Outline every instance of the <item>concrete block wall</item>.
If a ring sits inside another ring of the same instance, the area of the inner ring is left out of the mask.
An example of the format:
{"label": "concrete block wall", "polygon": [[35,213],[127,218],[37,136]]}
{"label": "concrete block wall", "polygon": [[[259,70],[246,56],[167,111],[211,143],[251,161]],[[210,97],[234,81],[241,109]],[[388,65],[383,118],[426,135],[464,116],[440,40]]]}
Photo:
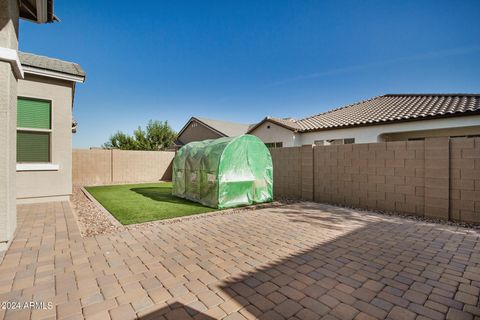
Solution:
{"label": "concrete block wall", "polygon": [[103,184],[108,182],[112,182],[112,154],[111,150],[73,150],[72,157],[72,179],[74,185],[86,185]]}
{"label": "concrete block wall", "polygon": [[449,210],[450,164],[449,156],[450,152],[450,140],[446,138],[434,138],[425,140],[425,216],[447,219],[449,218]]}
{"label": "concrete block wall", "polygon": [[[276,197],[298,199],[343,205],[374,210],[380,210],[446,219],[462,220],[468,222],[480,222],[480,138],[461,138],[457,139],[433,138],[422,141],[405,141],[378,143],[289,148],[275,149],[271,150],[274,166],[274,186]],[[294,189],[290,186],[299,187]]]}
{"label": "concrete block wall", "polygon": [[473,139],[454,139],[450,140],[450,190],[449,194],[450,200],[450,214],[453,219],[469,222],[480,222],[480,137]]}
{"label": "concrete block wall", "polygon": [[400,142],[327,146],[314,148],[315,158],[315,201],[333,203],[377,210],[396,211],[420,215],[424,215],[424,154],[422,140],[413,142]]}
{"label": "concrete block wall", "polygon": [[314,201],[314,165],[313,167],[314,160],[314,155],[312,147],[308,146],[303,146],[300,148],[301,162],[300,160],[301,168],[301,195],[302,199],[309,201]]}
{"label": "concrete block wall", "polygon": [[112,176],[113,181],[119,183],[126,182],[167,180],[171,180],[172,176],[172,163],[175,153],[173,152],[147,151],[134,151],[112,150],[112,163],[113,167],[112,171],[113,177]]}
{"label": "concrete block wall", "polygon": [[172,163],[175,153],[165,151],[135,151],[113,150],[87,150],[75,149],[73,153],[72,168],[73,166],[73,185],[96,185],[118,183],[124,183],[147,182],[163,180],[171,180],[172,168]]}
{"label": "concrete block wall", "polygon": [[286,148],[278,148],[270,150],[274,168],[274,181],[273,185],[274,197],[278,199],[286,198],[291,199],[298,200],[302,199],[302,169],[301,162],[302,156],[300,147],[290,147]]}

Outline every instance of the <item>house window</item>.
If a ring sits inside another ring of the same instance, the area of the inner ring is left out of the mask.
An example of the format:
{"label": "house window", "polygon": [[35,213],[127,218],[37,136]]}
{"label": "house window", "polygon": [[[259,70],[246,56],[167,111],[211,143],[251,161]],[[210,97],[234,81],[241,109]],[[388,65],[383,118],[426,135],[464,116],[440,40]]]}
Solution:
{"label": "house window", "polygon": [[46,163],[50,162],[50,148],[52,128],[51,123],[51,105],[50,101],[24,98],[19,97],[17,104],[17,163],[29,163],[33,162],[42,163]]}
{"label": "house window", "polygon": [[283,142],[274,142],[270,143],[266,143],[264,144],[268,147],[266,148],[279,148],[283,147]]}
{"label": "house window", "polygon": [[422,137],[421,137],[419,138],[408,138],[408,141],[422,141],[426,139]]}
{"label": "house window", "polygon": [[343,139],[336,139],[326,140],[326,144],[325,142],[324,145],[336,145],[349,144],[353,144],[355,143],[355,139],[353,138],[347,138]]}
{"label": "house window", "polygon": [[460,136],[450,136],[450,138],[476,138],[480,137],[480,135],[464,135]]}

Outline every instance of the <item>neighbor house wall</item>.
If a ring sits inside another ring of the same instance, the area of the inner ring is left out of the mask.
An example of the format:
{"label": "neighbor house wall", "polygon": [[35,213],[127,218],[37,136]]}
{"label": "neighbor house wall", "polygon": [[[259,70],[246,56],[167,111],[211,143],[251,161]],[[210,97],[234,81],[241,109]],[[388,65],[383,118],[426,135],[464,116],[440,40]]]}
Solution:
{"label": "neighbor house wall", "polygon": [[11,240],[16,227],[15,179],[16,135],[16,111],[17,89],[17,78],[10,63],[3,58],[4,53],[9,52],[16,51],[18,47],[18,18],[19,16],[17,0],[0,0],[0,104],[0,215],[0,261]]}
{"label": "neighbor house wall", "polygon": [[301,145],[300,135],[295,133],[294,132],[276,124],[266,121],[249,134],[255,135],[260,138],[264,143],[282,142],[284,147],[302,146]]}
{"label": "neighbor house wall", "polygon": [[98,185],[122,183],[151,182],[163,180],[167,181],[171,180],[172,174],[172,162],[176,152],[162,151],[139,151],[84,149],[75,149],[73,152],[73,184],[82,186],[87,185]]}
{"label": "neighbor house wall", "polygon": [[[480,133],[480,115],[470,115],[457,117],[415,121],[403,122],[388,124],[359,127],[326,130],[304,133],[301,136],[301,145],[313,145],[315,140],[325,140],[336,139],[355,138],[355,143],[370,143],[383,141],[388,134],[397,133],[395,134],[423,130],[423,131],[430,130],[444,129],[441,131],[433,132],[427,136],[441,136],[460,135],[464,132],[475,132]],[[406,139],[410,135],[404,135]],[[451,134],[448,133],[452,129]],[[419,135],[413,135],[416,137]]]}
{"label": "neighbor house wall", "polygon": [[52,125],[51,142],[50,146],[51,150],[51,163],[59,166],[59,170],[47,171],[17,171],[17,202],[22,203],[61,200],[67,200],[72,192],[72,108],[73,86],[72,82],[50,78],[26,74],[24,80],[19,80],[18,87],[18,97],[33,98],[51,101],[51,117]]}
{"label": "neighbor house wall", "polygon": [[435,218],[460,220],[460,221],[480,223],[480,138],[429,138],[424,141],[407,141],[341,145],[275,149],[271,151],[274,168],[274,198],[287,198],[321,202],[374,210],[388,211]]}
{"label": "neighbor house wall", "polygon": [[433,137],[446,137],[465,136],[480,135],[480,124],[476,126],[466,127],[458,127],[445,129],[427,130],[414,131],[394,133],[382,135],[383,140],[388,141],[406,141],[410,139],[426,138]]}
{"label": "neighbor house wall", "polygon": [[194,141],[200,141],[208,139],[215,139],[219,138],[223,136],[207,127],[198,121],[192,120],[188,127],[186,128],[178,138],[178,140],[184,144]]}

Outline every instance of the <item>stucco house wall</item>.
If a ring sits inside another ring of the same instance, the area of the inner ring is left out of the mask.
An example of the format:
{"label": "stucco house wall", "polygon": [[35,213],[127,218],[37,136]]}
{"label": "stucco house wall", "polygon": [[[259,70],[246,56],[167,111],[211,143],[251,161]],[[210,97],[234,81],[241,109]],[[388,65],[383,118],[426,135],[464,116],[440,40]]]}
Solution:
{"label": "stucco house wall", "polygon": [[51,101],[52,128],[50,149],[51,147],[51,163],[59,166],[58,170],[44,171],[19,171],[17,166],[16,181],[17,179],[17,203],[22,203],[61,200],[67,200],[72,191],[72,114],[73,82],[58,79],[26,74],[25,79],[18,81],[18,97],[33,98]]}
{"label": "stucco house wall", "polygon": [[186,128],[178,138],[178,140],[184,144],[194,141],[199,141],[207,139],[216,139],[222,137],[222,136],[209,128],[205,127],[202,123],[198,122],[199,121],[192,120],[188,127]]}
{"label": "stucco house wall", "polygon": [[356,143],[370,143],[388,141],[394,141],[407,140],[411,138],[437,137],[448,136],[476,135],[480,134],[480,115],[465,116],[404,122],[338,129],[333,129],[302,133],[296,133],[273,123],[267,121],[250,133],[255,135],[266,143],[273,142],[283,142],[284,147],[307,145],[312,145],[318,140],[326,140],[354,138]]}
{"label": "stucco house wall", "polygon": [[403,141],[423,137],[423,138],[438,137],[450,137],[473,136],[480,135],[480,124],[475,126],[460,127],[441,129],[424,130],[405,132],[389,133],[382,135],[383,141]]}
{"label": "stucco house wall", "polygon": [[253,132],[249,133],[260,138],[264,143],[282,142],[284,147],[302,146],[301,135],[296,133],[290,130],[276,124],[270,122],[266,122],[258,126]]}
{"label": "stucco house wall", "polygon": [[17,82],[17,75],[14,71],[14,65],[4,57],[9,53],[16,52],[18,45],[18,28],[19,10],[17,0],[0,0],[0,151],[0,262],[3,257],[3,253],[8,246],[16,227],[16,223],[15,184],[15,168],[16,146],[15,134],[16,114]]}
{"label": "stucco house wall", "polygon": [[[359,127],[319,131],[315,132],[303,133],[301,139],[302,145],[313,144],[315,140],[355,138],[355,143],[369,143],[386,141],[386,135],[392,133],[403,133],[403,135],[397,135],[397,139],[391,139],[391,141],[398,140],[407,140],[408,138],[432,136],[446,136],[468,134],[475,132],[480,133],[480,114],[473,116],[468,116],[414,121]],[[418,133],[414,134],[410,132],[419,131],[420,128],[422,131],[435,130],[428,134],[424,132],[424,136]],[[439,132],[438,129],[444,129]]]}

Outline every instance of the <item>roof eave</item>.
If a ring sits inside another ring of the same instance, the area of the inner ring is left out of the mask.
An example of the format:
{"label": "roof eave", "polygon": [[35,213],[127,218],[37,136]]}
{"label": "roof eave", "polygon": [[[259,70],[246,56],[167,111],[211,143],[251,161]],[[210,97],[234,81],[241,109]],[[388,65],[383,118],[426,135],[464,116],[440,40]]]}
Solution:
{"label": "roof eave", "polygon": [[23,65],[23,69],[25,73],[37,75],[69,81],[81,83],[84,83],[86,79],[86,76],[82,75],[77,75],[66,73],[61,72],[53,70],[46,69]]}
{"label": "roof eave", "polygon": [[193,120],[194,120],[200,123],[204,126],[208,128],[218,134],[224,137],[228,137],[229,136],[222,132],[221,132],[205,123],[199,119],[195,117],[191,117],[177,135],[177,139],[178,139],[188,127]]}
{"label": "roof eave", "polygon": [[247,135],[248,134],[252,132],[258,128],[261,125],[266,122],[270,122],[277,125],[282,127],[295,133],[299,132],[299,130],[289,127],[281,123],[276,121],[273,119],[269,117],[266,117],[247,131]]}
{"label": "roof eave", "polygon": [[367,123],[361,123],[348,125],[327,127],[323,128],[309,129],[304,129],[297,132],[304,133],[315,132],[332,130],[352,128],[361,127],[366,127],[380,125],[386,125],[396,123],[410,122],[426,120],[432,120],[436,119],[456,117],[467,116],[471,115],[480,114],[480,108],[479,110],[465,111],[439,115],[421,117],[402,119],[396,119],[392,120],[382,121]]}

